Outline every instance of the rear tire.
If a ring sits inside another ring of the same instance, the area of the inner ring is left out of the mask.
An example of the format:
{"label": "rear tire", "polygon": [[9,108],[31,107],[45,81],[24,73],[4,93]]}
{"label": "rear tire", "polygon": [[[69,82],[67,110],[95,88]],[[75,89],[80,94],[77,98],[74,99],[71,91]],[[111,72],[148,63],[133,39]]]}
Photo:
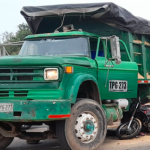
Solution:
{"label": "rear tire", "polygon": [[[131,139],[137,136],[137,134],[138,136],[142,128],[142,124],[140,120],[136,118],[134,118],[132,124],[131,125],[131,129],[134,130],[130,132],[132,133],[128,133],[128,131],[126,129],[129,123],[129,122],[124,123],[119,126],[116,131],[116,136],[121,140],[127,139]],[[134,126],[136,127],[133,127]]]}
{"label": "rear tire", "polygon": [[[96,101],[87,99],[85,99],[77,102],[72,108],[71,112],[71,116],[68,120],[58,121],[56,124],[56,133],[61,147],[65,150],[91,150],[99,150],[105,139],[107,130],[106,117],[104,112],[102,108]],[[80,127],[82,126],[82,123],[84,127]]]}
{"label": "rear tire", "polygon": [[14,138],[5,137],[0,134],[0,150],[2,150],[9,146],[12,142]]}

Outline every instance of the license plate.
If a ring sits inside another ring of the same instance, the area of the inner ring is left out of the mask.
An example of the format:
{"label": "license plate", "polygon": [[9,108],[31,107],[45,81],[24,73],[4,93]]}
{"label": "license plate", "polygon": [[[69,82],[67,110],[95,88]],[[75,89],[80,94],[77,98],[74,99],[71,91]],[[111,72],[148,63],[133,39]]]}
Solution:
{"label": "license plate", "polygon": [[109,80],[109,91],[112,92],[127,92],[128,88],[128,82],[123,80]]}
{"label": "license plate", "polygon": [[0,112],[12,112],[13,110],[13,104],[11,103],[0,103]]}

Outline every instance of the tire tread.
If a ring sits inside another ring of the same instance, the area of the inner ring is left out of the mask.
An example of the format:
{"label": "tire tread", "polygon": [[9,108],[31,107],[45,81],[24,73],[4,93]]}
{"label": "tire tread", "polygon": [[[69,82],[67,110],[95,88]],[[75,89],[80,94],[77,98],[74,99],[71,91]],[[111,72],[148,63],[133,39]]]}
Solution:
{"label": "tire tread", "polygon": [[60,146],[64,149],[62,150],[71,150],[66,140],[65,133],[64,128],[65,130],[65,120],[63,121],[57,121],[56,126],[56,131],[57,137],[59,141]]}

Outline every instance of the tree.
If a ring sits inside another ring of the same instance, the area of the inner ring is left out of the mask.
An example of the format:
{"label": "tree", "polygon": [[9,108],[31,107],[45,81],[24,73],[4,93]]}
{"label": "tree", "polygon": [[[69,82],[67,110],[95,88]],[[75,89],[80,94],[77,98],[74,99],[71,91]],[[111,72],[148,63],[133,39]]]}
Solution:
{"label": "tree", "polygon": [[12,40],[17,41],[23,41],[26,36],[30,34],[32,34],[30,30],[28,25],[24,23],[20,24],[19,23],[18,28],[19,29],[16,33],[16,35],[14,39]]}
{"label": "tree", "polygon": [[[18,29],[16,33],[15,34],[11,32],[10,33],[8,32],[3,33],[2,41],[3,43],[7,43],[14,42],[23,41],[26,36],[32,34],[30,30],[28,25],[24,23],[18,25]],[[8,52],[10,55],[14,55],[18,54],[18,53],[20,50],[21,46],[7,46],[7,48],[6,48]]]}
{"label": "tree", "polygon": [[11,31],[10,33],[6,32],[2,34],[2,40],[4,43],[9,42],[11,41],[14,36],[14,35]]}

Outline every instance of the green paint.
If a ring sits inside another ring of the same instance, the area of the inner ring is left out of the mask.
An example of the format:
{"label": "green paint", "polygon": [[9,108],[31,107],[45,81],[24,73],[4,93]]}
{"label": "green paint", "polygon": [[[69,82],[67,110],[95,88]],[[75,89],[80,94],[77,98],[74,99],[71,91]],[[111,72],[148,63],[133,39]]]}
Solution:
{"label": "green paint", "polygon": [[[143,69],[144,74],[144,78],[147,79],[147,75],[145,74],[147,74],[146,65],[146,49],[144,44],[142,44],[142,49],[143,59],[143,64],[142,62],[143,66],[144,71]],[[146,42],[145,41],[145,38],[142,34],[142,43]]]}
{"label": "green paint", "polygon": [[132,61],[127,47],[125,43],[126,42],[124,42],[121,40],[119,40],[124,46],[128,57],[130,61]]}
{"label": "green paint", "polygon": [[108,122],[111,118],[112,115],[114,123],[116,120],[117,122],[117,120],[122,118],[123,117],[123,113],[121,108],[118,108],[120,107],[116,104],[106,104],[102,105],[106,115],[107,120]]}
{"label": "green paint", "polygon": [[[75,56],[12,56],[2,57],[0,60],[0,70],[6,70],[0,74],[0,103],[14,103],[14,111],[19,111],[23,114],[19,117],[13,116],[13,113],[0,113],[0,120],[7,121],[49,121],[48,115],[71,114],[71,104],[76,103],[78,92],[81,84],[85,81],[92,81],[97,87],[99,92],[99,96],[102,101],[109,99],[130,98],[137,98],[137,81],[138,81],[137,77],[138,69],[137,64],[132,60],[133,56],[130,56],[131,52],[131,44],[129,44],[128,40],[126,33],[121,35],[120,32],[115,29],[110,35],[115,31],[117,36],[121,37],[120,41],[122,44],[121,51],[123,54],[123,60],[120,65],[116,65],[114,61],[112,61],[113,67],[106,67],[105,62],[107,58],[99,56],[99,50],[104,49],[105,55],[108,50],[107,56],[111,58],[110,45],[106,51],[106,41],[102,40],[101,36],[85,32],[74,31],[72,32],[65,32],[46,34],[31,35],[26,37],[25,40],[33,40],[39,38],[55,38],[59,37],[63,38],[78,37],[87,37],[94,38],[99,42],[95,44],[98,46],[94,49],[96,53],[96,58],[92,59],[89,57],[81,56],[83,57]],[[127,92],[109,92],[109,80],[124,80],[128,82],[128,88]],[[59,72],[59,79],[55,81],[44,81],[44,68],[58,68]],[[104,110],[105,110],[107,119],[110,119],[110,114],[113,113],[113,119],[116,120],[118,116],[122,117],[122,111],[116,106],[106,107],[108,106],[103,106]],[[65,73],[65,66],[72,66],[74,71],[70,74]],[[32,76],[34,78],[31,80],[18,80],[18,78],[23,76],[24,77],[28,77]],[[87,130],[93,132],[93,126],[87,123],[86,128]],[[15,71],[19,69],[26,70],[30,69],[34,71],[31,72],[21,72]],[[10,75],[10,80],[2,78]]]}
{"label": "green paint", "polygon": [[34,35],[30,35],[25,38],[26,40],[29,39],[42,38],[46,38],[51,37],[49,38],[54,37],[64,37],[68,36],[69,37],[76,36],[80,36],[95,37],[100,37],[98,35],[86,32],[74,31],[70,32],[65,32],[53,33],[39,34]]}
{"label": "green paint", "polygon": [[22,122],[39,121],[50,121],[55,119],[52,119],[48,118],[49,115],[70,114],[70,107],[71,109],[70,102],[67,100],[52,100],[54,101],[46,100],[34,100],[30,101],[26,100],[10,100],[6,102],[6,100],[0,100],[1,103],[13,103],[14,107],[14,111],[18,112],[22,112],[21,116],[14,116],[13,112],[7,113],[0,113],[0,120],[3,121],[12,121],[16,122],[20,121]]}
{"label": "green paint", "polygon": [[[84,70],[82,70],[84,73],[81,74],[82,73],[76,73],[71,79],[68,84],[67,89],[66,87],[65,97],[66,99],[70,99],[72,103],[75,103],[76,102],[76,98],[78,93],[79,88],[82,83],[82,82],[90,80],[95,82],[97,86],[98,84],[98,83],[95,77],[94,76],[94,71],[92,70],[91,69],[89,70],[90,69],[86,69],[85,68],[85,72],[84,71]],[[89,74],[86,73],[88,71],[89,71],[91,70],[91,72],[90,71]],[[93,74],[92,76],[91,74],[92,72]]]}

